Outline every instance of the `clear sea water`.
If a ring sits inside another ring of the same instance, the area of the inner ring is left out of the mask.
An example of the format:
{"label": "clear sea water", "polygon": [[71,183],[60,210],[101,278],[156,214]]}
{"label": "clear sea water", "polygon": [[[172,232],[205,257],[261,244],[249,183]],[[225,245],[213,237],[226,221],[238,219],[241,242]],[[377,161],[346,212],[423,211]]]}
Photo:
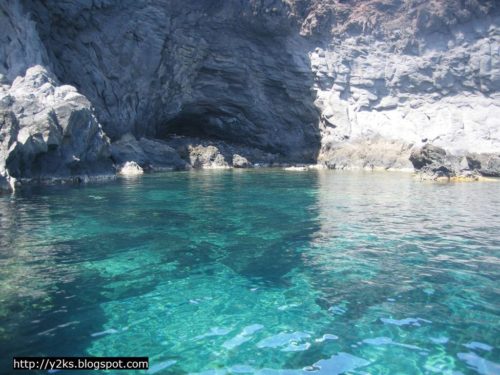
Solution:
{"label": "clear sea water", "polygon": [[11,356],[150,356],[150,370],[146,374],[455,374],[500,374],[500,182],[489,182],[441,184],[416,181],[406,174],[320,171],[294,172],[278,170],[176,172],[78,187],[32,187],[0,198],[0,373],[11,373]]}

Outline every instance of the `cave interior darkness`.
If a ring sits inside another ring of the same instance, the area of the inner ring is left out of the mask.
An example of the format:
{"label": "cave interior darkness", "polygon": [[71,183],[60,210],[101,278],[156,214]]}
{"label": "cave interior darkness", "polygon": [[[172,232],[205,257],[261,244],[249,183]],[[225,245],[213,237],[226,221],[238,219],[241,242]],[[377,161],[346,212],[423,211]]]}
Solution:
{"label": "cave interior darkness", "polygon": [[208,141],[221,141],[234,144],[257,147],[261,146],[258,137],[245,131],[247,126],[252,126],[251,122],[247,120],[244,113],[237,109],[235,111],[225,108],[217,108],[213,106],[199,106],[195,105],[188,108],[184,108],[174,117],[157,125],[155,132],[155,138],[163,140],[168,140],[175,136],[181,136],[195,138]]}

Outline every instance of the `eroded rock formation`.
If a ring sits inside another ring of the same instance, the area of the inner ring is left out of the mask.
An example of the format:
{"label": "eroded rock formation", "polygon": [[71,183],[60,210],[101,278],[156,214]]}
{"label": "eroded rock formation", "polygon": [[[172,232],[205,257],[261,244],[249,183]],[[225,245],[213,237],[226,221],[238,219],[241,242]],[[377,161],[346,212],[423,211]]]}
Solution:
{"label": "eroded rock formation", "polygon": [[498,154],[500,150],[500,46],[500,7],[495,0],[266,0],[148,1],[116,0],[44,1],[4,0],[0,6],[0,186],[11,187],[15,179],[23,181],[56,178],[84,179],[98,175],[112,175],[129,161],[146,170],[180,169],[194,167],[247,167],[253,164],[318,163],[334,168],[411,168],[410,153],[430,143],[453,155]]}
{"label": "eroded rock formation", "polygon": [[90,102],[72,86],[61,84],[50,70],[44,47],[39,38],[34,24],[27,18],[23,7],[17,2],[5,2],[0,5],[1,32],[0,67],[0,186],[5,189],[13,189],[15,180],[68,179],[86,180],[90,177],[107,176],[114,174],[113,164],[110,158],[110,146],[109,141],[95,115]]}
{"label": "eroded rock formation", "polygon": [[410,159],[418,175],[422,179],[428,179],[433,180],[444,179],[448,180],[453,178],[457,179],[469,179],[476,180],[480,177],[496,177],[500,176],[500,155],[485,153],[481,154],[473,153],[468,153],[464,155],[454,155],[439,147],[429,144],[427,144],[421,148],[414,148],[410,156]]}
{"label": "eroded rock formation", "polygon": [[190,0],[186,1],[63,1],[55,0],[26,4],[31,10],[55,73],[64,81],[75,84],[92,102],[107,134],[115,141],[129,131],[138,137],[165,138],[172,134],[223,140],[230,143],[239,143],[278,153],[291,160],[315,160],[320,141],[312,90],[313,79],[307,54],[308,48],[290,16],[288,5],[278,0],[266,5],[259,1]]}
{"label": "eroded rock formation", "polygon": [[[345,153],[346,143],[358,151],[358,155],[344,164],[349,165],[381,166],[399,168],[411,165],[408,159],[411,148],[431,143],[456,154],[500,152],[500,96],[498,90],[500,86],[500,18],[498,2],[488,1],[389,1],[337,2],[322,2],[322,16],[333,19],[332,39],[311,53],[312,68],[316,75],[317,105],[321,110],[322,147],[319,159],[326,162],[334,161]],[[389,154],[399,154],[399,157],[384,157],[386,149]],[[382,138],[382,145],[374,147],[373,143],[380,143]]]}

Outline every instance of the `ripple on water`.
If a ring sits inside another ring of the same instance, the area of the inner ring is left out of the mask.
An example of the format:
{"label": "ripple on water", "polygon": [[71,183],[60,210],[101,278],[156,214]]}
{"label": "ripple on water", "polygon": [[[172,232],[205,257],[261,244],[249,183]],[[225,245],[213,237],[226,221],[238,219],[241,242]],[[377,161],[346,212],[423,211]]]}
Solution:
{"label": "ripple on water", "polygon": [[423,184],[405,175],[313,171],[296,174],[273,171],[252,170],[239,173],[227,171],[180,172],[75,188],[44,187],[18,191],[14,196],[0,198],[0,368],[11,366],[8,359],[15,355],[122,356],[150,356],[151,374],[347,374],[499,374],[500,352],[500,221],[499,208],[500,184]]}

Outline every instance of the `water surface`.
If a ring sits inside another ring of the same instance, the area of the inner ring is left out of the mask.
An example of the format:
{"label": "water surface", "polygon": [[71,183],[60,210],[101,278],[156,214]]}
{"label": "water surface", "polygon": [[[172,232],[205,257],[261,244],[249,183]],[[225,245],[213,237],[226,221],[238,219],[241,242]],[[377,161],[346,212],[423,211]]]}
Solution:
{"label": "water surface", "polygon": [[0,367],[10,372],[12,356],[150,356],[150,373],[163,374],[455,374],[500,374],[500,182],[434,184],[420,182],[400,173],[353,173],[326,171],[292,172],[276,170],[175,172],[80,187],[39,187],[26,189],[0,199]]}

